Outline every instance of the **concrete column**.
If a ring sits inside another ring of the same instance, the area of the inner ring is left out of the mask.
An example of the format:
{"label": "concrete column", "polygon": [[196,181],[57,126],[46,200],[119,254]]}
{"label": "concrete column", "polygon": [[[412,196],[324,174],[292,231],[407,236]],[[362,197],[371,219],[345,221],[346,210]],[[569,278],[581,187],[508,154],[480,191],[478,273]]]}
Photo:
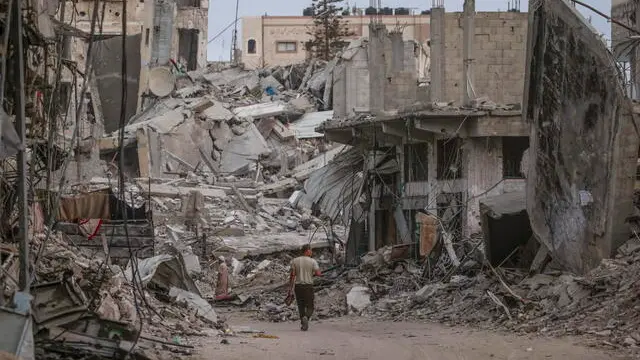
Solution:
{"label": "concrete column", "polygon": [[445,90],[445,65],[446,61],[445,54],[445,10],[443,6],[438,6],[431,9],[430,29],[431,33],[430,45],[431,67],[431,101],[445,101],[446,97]]}
{"label": "concrete column", "polygon": [[469,106],[472,99],[475,98],[475,93],[473,88],[474,80],[474,70],[473,65],[475,60],[474,57],[473,45],[475,38],[475,25],[474,21],[475,17],[475,0],[465,0],[464,5],[464,16],[463,39],[463,74],[462,85],[463,93],[462,102],[464,106]]}
{"label": "concrete column", "polygon": [[371,23],[369,26],[370,31],[369,45],[369,49],[370,103],[370,110],[372,114],[381,114],[385,108],[384,104],[385,94],[386,69],[385,65],[385,42],[387,35],[385,26],[377,23]]}
{"label": "concrete column", "polygon": [[391,32],[389,35],[391,41],[392,51],[392,70],[395,72],[399,72],[404,70],[404,47],[403,36],[401,32]]}

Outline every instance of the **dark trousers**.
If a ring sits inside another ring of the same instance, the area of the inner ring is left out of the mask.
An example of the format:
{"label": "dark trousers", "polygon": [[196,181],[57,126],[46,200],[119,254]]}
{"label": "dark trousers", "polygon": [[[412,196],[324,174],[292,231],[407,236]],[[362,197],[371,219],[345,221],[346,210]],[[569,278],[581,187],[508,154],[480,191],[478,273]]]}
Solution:
{"label": "dark trousers", "polygon": [[314,311],[314,292],[313,285],[309,284],[296,284],[294,290],[300,318],[301,319],[306,316],[308,320],[310,319]]}

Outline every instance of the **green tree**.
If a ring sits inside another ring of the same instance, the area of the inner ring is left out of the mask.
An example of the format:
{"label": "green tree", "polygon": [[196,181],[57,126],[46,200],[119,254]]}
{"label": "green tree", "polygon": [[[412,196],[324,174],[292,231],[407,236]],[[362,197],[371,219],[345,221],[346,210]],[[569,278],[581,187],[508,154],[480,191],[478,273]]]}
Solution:
{"label": "green tree", "polygon": [[341,4],[344,0],[312,0],[313,18],[313,23],[308,32],[311,38],[306,44],[307,51],[310,51],[315,58],[330,61],[346,44],[346,38],[354,35],[345,22],[342,14],[344,10]]}

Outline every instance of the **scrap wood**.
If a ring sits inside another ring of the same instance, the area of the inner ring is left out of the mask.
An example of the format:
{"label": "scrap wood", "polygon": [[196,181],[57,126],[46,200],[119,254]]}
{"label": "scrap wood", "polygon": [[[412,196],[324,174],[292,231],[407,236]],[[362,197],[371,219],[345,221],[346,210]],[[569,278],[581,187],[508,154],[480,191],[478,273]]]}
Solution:
{"label": "scrap wood", "polygon": [[498,279],[499,281],[502,285],[512,296],[518,300],[523,303],[526,303],[527,301],[518,295],[506,284],[502,278],[491,264],[487,261],[487,263],[489,267],[493,273]]}

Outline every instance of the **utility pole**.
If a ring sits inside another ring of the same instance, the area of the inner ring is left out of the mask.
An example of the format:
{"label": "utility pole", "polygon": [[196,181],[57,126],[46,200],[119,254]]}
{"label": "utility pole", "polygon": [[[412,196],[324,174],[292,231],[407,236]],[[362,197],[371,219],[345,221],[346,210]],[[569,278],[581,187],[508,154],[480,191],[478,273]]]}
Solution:
{"label": "utility pole", "polygon": [[237,36],[238,32],[237,30],[238,26],[239,0],[236,0],[235,20],[234,25],[234,29],[232,43],[232,47],[231,60],[233,64],[237,64],[239,59],[238,58]]}
{"label": "utility pole", "polygon": [[11,36],[14,47],[14,55],[15,87],[14,94],[16,131],[23,145],[17,154],[18,179],[19,239],[19,246],[20,250],[19,255],[20,262],[19,283],[19,291],[25,293],[29,293],[29,254],[28,221],[29,210],[28,205],[27,182],[26,145],[25,98],[24,89],[25,85],[24,78],[23,35],[22,17],[21,16],[22,7],[21,0],[13,0],[13,18],[11,22],[12,28]]}

